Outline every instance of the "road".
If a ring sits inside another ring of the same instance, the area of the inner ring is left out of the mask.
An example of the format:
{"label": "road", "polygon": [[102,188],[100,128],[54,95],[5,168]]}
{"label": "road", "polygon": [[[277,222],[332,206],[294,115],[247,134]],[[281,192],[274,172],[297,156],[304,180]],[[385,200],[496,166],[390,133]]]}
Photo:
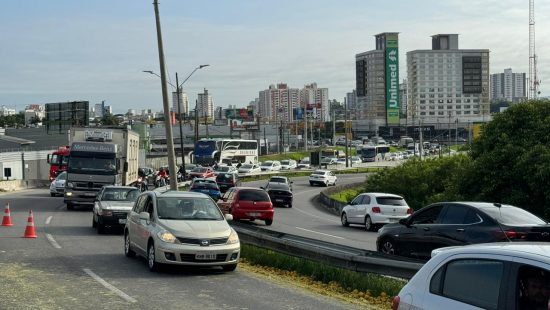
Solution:
{"label": "road", "polygon": [[[299,289],[270,281],[239,268],[234,272],[225,273],[217,269],[179,269],[156,273],[149,272],[143,259],[138,258],[128,259],[123,254],[123,238],[118,230],[106,235],[98,235],[91,227],[91,212],[87,210],[66,211],[61,198],[51,198],[47,189],[35,189],[0,195],[0,206],[10,203],[13,227],[0,227],[0,302],[0,309],[86,309],[90,308],[129,309],[310,309],[349,309],[353,306]],[[338,223],[321,210],[302,207],[311,195],[322,188],[306,188],[298,178],[295,184],[297,191],[296,207],[291,210],[277,210],[277,227],[296,230],[314,228],[319,230],[323,224],[330,233],[330,226],[338,227]],[[37,239],[21,238],[25,229],[29,209],[33,209]],[[301,214],[302,218],[310,218],[308,214],[314,215],[312,222],[317,225],[301,226],[292,217],[292,213]]]}
{"label": "road", "polygon": [[[248,224],[261,226],[274,231],[282,232],[325,241],[354,247],[367,250],[376,250],[376,241],[377,233],[365,231],[364,226],[358,226],[342,227],[339,216],[331,213],[321,206],[319,202],[314,202],[312,199],[327,187],[310,186],[307,177],[292,178],[293,182],[294,203],[292,208],[276,207],[274,221],[272,226],[264,226],[263,222],[259,221],[251,222]],[[366,178],[366,174],[349,174],[345,175],[337,175],[339,185],[363,182]],[[246,183],[247,186],[265,186],[267,181],[256,181]]]}

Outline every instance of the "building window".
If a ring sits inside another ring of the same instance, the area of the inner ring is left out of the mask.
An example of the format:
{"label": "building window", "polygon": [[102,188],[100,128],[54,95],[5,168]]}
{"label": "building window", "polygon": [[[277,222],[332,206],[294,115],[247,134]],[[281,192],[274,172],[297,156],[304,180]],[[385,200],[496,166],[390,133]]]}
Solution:
{"label": "building window", "polygon": [[455,108],[457,109],[461,109],[461,105],[456,105]]}

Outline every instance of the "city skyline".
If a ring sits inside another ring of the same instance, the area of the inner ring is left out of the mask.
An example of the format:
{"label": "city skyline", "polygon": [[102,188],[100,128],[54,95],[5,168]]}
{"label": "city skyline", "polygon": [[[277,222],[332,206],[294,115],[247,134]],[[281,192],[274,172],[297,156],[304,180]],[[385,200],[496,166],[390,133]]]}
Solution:
{"label": "city skyline", "polygon": [[[292,87],[301,87],[314,82],[329,89],[330,99],[341,100],[355,88],[355,54],[374,49],[374,34],[395,31],[400,33],[400,81],[407,77],[405,52],[430,47],[431,35],[438,33],[459,33],[461,49],[490,49],[490,73],[497,73],[511,67],[516,72],[528,72],[528,4],[512,0],[499,1],[490,0],[480,3],[416,1],[412,3],[401,1],[386,4],[363,1],[303,1],[299,3],[284,1],[273,7],[251,1],[236,1],[229,3],[186,3],[170,0],[160,2],[160,10],[167,68],[173,84],[176,70],[180,76],[187,76],[197,65],[210,64],[208,68],[196,72],[183,87],[192,102],[204,88],[208,89],[217,107],[233,105],[244,107],[272,84],[285,83]],[[0,13],[4,49],[0,50],[3,72],[0,78],[0,104],[20,110],[30,104],[87,100],[92,106],[104,100],[117,113],[125,113],[129,108],[163,110],[159,78],[141,72],[146,69],[159,72],[153,9],[151,1],[101,1],[90,3],[23,1],[15,3],[6,3]],[[550,75],[550,61],[546,56],[550,48],[550,37],[545,32],[550,26],[541,13],[550,10],[550,4],[536,1],[536,17],[538,67],[542,96],[550,95],[545,78]]]}

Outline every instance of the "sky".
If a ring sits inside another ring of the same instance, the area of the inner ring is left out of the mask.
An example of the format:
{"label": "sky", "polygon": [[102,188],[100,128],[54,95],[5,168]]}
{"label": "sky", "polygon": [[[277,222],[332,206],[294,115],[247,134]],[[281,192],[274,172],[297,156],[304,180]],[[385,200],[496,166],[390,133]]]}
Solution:
{"label": "sky", "polygon": [[[529,68],[529,12],[528,1],[514,0],[446,1],[410,0],[379,1],[363,0],[284,0],[272,1],[250,0],[161,0],[159,7],[167,71],[174,85],[176,71],[181,81],[202,63],[210,66],[197,71],[183,86],[193,103],[205,87],[212,96],[215,106],[234,105],[244,107],[272,84],[285,83],[295,89],[313,82],[329,89],[329,97],[340,101],[355,88],[355,55],[375,48],[374,35],[384,32],[399,32],[400,79],[406,78],[406,51],[431,48],[431,34],[459,33],[459,49],[490,49],[490,73],[500,73],[507,68],[527,73]],[[159,77],[141,72],[147,70],[160,71],[153,0],[96,0],[92,1],[58,0],[19,0],[3,2],[0,12],[0,105],[22,110],[26,105],[85,100],[92,106],[104,100],[117,113],[125,113],[129,109],[162,111],[161,83]],[[541,95],[550,96],[550,0],[535,0],[536,44]]]}

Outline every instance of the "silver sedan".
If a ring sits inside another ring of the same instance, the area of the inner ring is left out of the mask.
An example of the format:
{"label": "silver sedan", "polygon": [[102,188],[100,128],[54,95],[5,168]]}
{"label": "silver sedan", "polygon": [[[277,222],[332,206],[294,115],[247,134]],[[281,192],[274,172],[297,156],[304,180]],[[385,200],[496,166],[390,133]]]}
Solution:
{"label": "silver sedan", "polygon": [[236,269],[240,256],[240,243],[239,238],[235,230],[228,225],[227,220],[233,220],[231,215],[224,216],[213,200],[202,193],[172,191],[162,192],[153,191],[143,193],[138,199],[128,218],[124,233],[124,251],[127,258],[138,254],[146,258],[150,270],[155,271],[164,265],[211,266],[220,266],[226,271],[232,271]]}

